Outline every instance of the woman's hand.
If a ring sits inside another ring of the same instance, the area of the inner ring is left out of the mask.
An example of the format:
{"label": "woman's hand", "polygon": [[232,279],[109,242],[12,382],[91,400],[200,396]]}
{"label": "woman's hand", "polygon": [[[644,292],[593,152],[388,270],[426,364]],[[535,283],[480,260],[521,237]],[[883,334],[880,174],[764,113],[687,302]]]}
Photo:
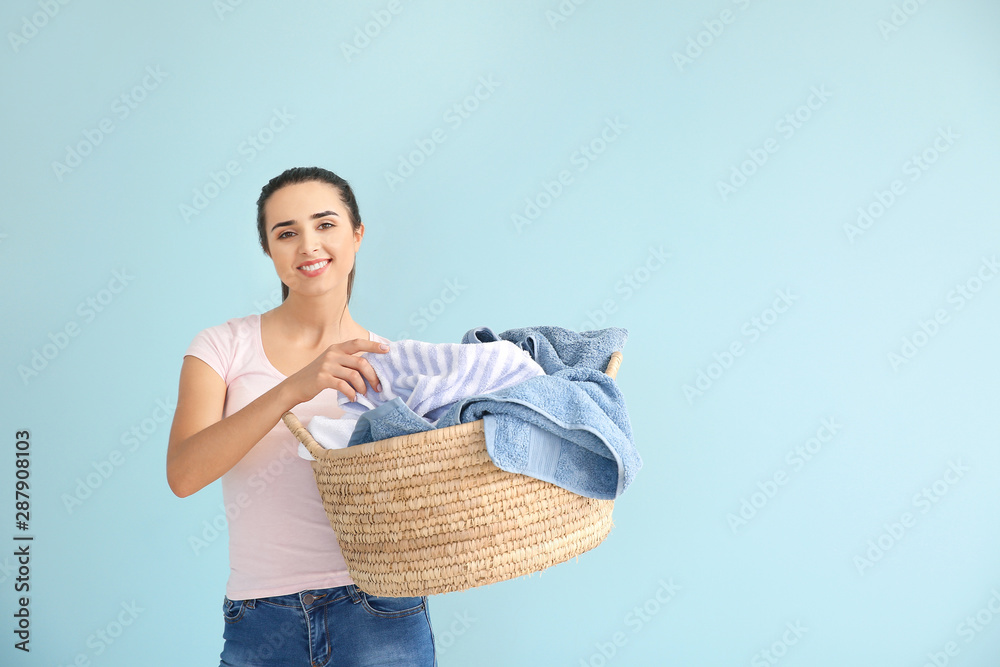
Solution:
{"label": "woman's hand", "polygon": [[336,390],[355,401],[358,393],[366,394],[367,390],[365,379],[377,391],[381,391],[380,381],[368,360],[357,355],[365,352],[386,353],[389,349],[388,345],[364,339],[354,339],[332,345],[305,367],[293,375],[284,380],[296,404],[309,401],[324,389],[331,388]]}

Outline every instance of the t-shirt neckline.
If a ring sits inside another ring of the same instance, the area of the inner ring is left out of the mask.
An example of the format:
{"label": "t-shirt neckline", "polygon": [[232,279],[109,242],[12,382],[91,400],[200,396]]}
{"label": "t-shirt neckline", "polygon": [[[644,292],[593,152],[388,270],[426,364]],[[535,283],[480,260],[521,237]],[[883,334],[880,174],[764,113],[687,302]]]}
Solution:
{"label": "t-shirt neckline", "polygon": [[[265,352],[263,347],[261,325],[261,314],[257,313],[252,316],[256,318],[256,325],[253,329],[255,333],[255,342],[257,351],[264,365],[274,374],[282,379],[286,379],[289,377],[280,372],[269,360]],[[376,340],[374,333],[369,330],[369,340],[372,341]]]}

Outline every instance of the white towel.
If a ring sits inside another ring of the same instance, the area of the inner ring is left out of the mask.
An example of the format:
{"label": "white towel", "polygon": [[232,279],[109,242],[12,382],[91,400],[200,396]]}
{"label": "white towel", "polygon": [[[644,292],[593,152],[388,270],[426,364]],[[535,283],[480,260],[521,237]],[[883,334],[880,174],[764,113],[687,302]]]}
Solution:
{"label": "white towel", "polygon": [[[357,415],[345,415],[341,418],[335,419],[319,416],[312,418],[306,427],[317,443],[327,449],[346,448],[357,422]],[[308,460],[314,460],[314,458],[302,443],[298,444],[298,455],[302,458]]]}

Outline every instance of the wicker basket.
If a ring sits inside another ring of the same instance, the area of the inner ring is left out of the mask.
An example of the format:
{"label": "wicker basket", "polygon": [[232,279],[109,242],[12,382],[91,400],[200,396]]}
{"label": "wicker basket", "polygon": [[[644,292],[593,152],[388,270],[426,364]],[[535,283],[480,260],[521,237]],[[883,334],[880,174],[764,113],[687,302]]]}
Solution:
{"label": "wicker basket", "polygon": [[[422,596],[463,590],[536,572],[574,557],[600,544],[612,527],[613,500],[590,499],[533,477],[503,471],[493,464],[487,453],[482,420],[340,449],[324,449],[289,411],[282,417],[287,426],[314,458],[312,465],[322,500],[353,582],[367,594],[391,597]],[[615,351],[605,372],[614,379],[623,356]]]}

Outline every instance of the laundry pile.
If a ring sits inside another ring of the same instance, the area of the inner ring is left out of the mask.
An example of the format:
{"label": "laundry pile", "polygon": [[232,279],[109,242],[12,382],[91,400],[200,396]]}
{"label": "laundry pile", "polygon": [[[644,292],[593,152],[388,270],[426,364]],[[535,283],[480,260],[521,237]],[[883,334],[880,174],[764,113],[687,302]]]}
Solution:
{"label": "laundry pile", "polygon": [[[615,499],[626,490],[643,463],[635,448],[625,401],[616,383],[604,372],[614,351],[623,349],[628,333],[619,327],[577,333],[554,325],[506,330],[498,335],[486,326],[467,331],[460,344],[435,344],[412,340],[391,341],[388,354],[364,353],[381,382],[382,392],[370,388],[353,402],[340,393],[337,399],[345,414],[339,419],[315,416],[307,426],[314,439],[325,448],[344,447],[483,419],[488,454],[497,468],[542,479],[589,498]],[[300,457],[313,459],[303,445],[299,445]]]}

